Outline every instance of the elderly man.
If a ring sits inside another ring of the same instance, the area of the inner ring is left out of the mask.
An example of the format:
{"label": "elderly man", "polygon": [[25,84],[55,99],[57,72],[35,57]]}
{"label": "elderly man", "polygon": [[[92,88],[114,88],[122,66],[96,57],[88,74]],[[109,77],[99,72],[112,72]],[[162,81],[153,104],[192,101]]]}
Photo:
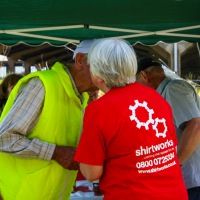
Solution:
{"label": "elderly man", "polygon": [[13,90],[8,100],[1,117],[0,132],[0,158],[1,162],[0,169],[0,193],[4,200],[24,199],[45,200],[55,200],[60,199],[65,200],[69,199],[75,180],[77,173],[78,163],[73,160],[82,126],[82,120],[84,109],[87,104],[88,95],[84,92],[91,92],[97,89],[92,82],[89,69],[87,62],[87,53],[94,40],[84,41],[79,45],[74,53],[75,63],[68,67],[58,62],[50,70],[31,73],[20,80]]}
{"label": "elderly man", "polygon": [[168,102],[171,106],[173,111],[174,117],[174,122],[176,127],[176,131],[179,142],[178,147],[178,156],[181,166],[184,178],[185,183],[188,191],[188,195],[190,200],[200,200],[200,135],[200,99],[194,88],[186,81],[180,78],[175,78],[175,75],[167,68],[165,73],[162,67],[162,63],[151,58],[143,58],[138,61],[137,83],[138,82],[153,88],[163,96]]}

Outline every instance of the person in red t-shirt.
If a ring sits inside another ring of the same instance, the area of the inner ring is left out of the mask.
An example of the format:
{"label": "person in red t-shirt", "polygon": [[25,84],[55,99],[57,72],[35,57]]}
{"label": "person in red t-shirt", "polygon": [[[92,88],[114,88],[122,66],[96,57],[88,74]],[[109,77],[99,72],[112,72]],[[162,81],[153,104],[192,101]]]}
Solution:
{"label": "person in red t-shirt", "polygon": [[148,200],[188,200],[186,189],[183,180],[180,165],[176,153],[177,142],[171,107],[157,92],[150,88],[135,82],[135,76],[137,69],[137,61],[135,53],[130,44],[123,40],[115,39],[102,39],[92,46],[88,55],[88,59],[93,83],[101,90],[105,93],[102,97],[88,105],[85,112],[83,130],[74,160],[80,162],[80,169],[82,173],[87,180],[92,181],[99,179],[100,188],[104,195],[104,200]]}

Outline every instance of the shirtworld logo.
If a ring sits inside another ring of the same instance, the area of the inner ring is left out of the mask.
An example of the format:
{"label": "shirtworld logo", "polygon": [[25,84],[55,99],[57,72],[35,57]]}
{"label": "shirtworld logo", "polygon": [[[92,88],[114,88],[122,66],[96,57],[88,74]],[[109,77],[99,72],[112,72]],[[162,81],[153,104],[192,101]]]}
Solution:
{"label": "shirtworld logo", "polygon": [[[153,126],[152,126],[156,133],[156,137],[161,137],[165,138],[166,136],[167,128],[166,124],[166,120],[164,118],[160,119],[159,118],[153,119],[152,116],[154,114],[154,110],[149,108],[147,104],[147,102],[140,103],[138,100],[135,100],[135,104],[134,106],[130,105],[129,108],[131,111],[132,109],[132,115],[130,116],[130,120],[133,121],[133,120],[136,121],[137,125],[135,126],[140,129],[143,125],[147,131],[149,128],[149,124],[153,124]],[[141,107],[145,109],[148,114],[148,120],[145,122],[141,122],[136,115],[136,110],[140,107]],[[164,127],[164,128],[163,132],[159,132],[158,128],[157,128],[159,123],[162,123]]]}

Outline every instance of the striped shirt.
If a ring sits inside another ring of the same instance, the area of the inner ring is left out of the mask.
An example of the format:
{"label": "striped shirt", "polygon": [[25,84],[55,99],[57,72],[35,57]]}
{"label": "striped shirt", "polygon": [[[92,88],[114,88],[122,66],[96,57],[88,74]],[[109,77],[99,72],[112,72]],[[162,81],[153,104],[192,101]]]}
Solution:
{"label": "striped shirt", "polygon": [[0,151],[17,155],[24,157],[29,157],[42,159],[47,160],[51,159],[55,148],[55,144],[51,144],[36,138],[31,139],[27,138],[27,134],[30,133],[33,128],[37,122],[40,115],[42,109],[45,92],[43,84],[39,78],[32,78],[28,84],[22,86],[16,99],[10,111],[2,121],[0,124]]}
{"label": "striped shirt", "polygon": [[[194,118],[200,118],[200,98],[196,91],[195,90],[192,85],[190,85],[187,81],[178,79],[172,80],[169,78],[165,78],[162,82],[157,89],[157,90],[168,102],[171,106],[174,114],[174,118],[178,140],[180,141],[180,140],[182,136],[183,127],[182,127],[184,123]],[[185,183],[187,188],[200,187],[200,144],[195,151],[182,166],[182,170]]]}

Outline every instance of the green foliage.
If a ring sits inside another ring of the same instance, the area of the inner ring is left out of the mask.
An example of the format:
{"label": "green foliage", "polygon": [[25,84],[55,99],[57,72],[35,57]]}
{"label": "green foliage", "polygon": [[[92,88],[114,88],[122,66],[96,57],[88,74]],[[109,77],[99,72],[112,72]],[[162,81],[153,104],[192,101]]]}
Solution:
{"label": "green foliage", "polygon": [[199,79],[199,77],[195,76],[193,73],[189,72],[185,77],[186,80],[192,85],[193,85],[193,86],[199,95],[200,95],[200,85],[192,80]]}
{"label": "green foliage", "polygon": [[200,87],[196,87],[195,89],[200,96]]}

